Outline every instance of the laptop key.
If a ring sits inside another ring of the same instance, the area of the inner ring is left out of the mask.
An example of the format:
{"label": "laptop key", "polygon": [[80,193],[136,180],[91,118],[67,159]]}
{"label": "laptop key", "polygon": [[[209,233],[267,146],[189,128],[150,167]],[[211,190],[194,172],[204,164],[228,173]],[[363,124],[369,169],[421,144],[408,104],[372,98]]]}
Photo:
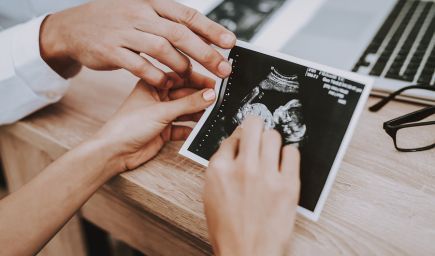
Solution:
{"label": "laptop key", "polygon": [[[433,19],[434,3],[429,1],[399,0],[395,7],[368,46],[354,67],[353,71],[380,77],[383,72],[385,72],[385,77],[409,82],[416,81],[427,84],[435,81],[434,73],[435,57],[432,52],[429,58],[425,57],[435,31],[435,17]],[[400,22],[394,31],[390,31],[394,23]],[[401,40],[406,29],[408,32],[405,41]],[[400,13],[405,14],[399,22],[398,18]],[[412,28],[408,28],[411,20],[413,21]],[[423,58],[427,58],[426,63],[422,64]],[[383,51],[379,52],[381,45],[383,45]],[[400,49],[396,49],[400,41]],[[385,38],[388,34],[392,36],[389,38]],[[384,71],[388,64],[388,70]],[[428,20],[430,14],[432,18]],[[418,77],[416,77],[418,71]]]}
{"label": "laptop key", "polygon": [[424,76],[420,76],[419,80],[418,78],[418,83],[421,84],[430,84],[432,76],[433,75],[426,75]]}
{"label": "laptop key", "polygon": [[353,68],[352,71],[356,72],[361,70],[365,70],[371,63],[370,61],[367,61],[367,55],[372,54],[376,54],[385,39],[385,37],[393,25],[399,14],[403,8],[406,2],[405,0],[399,0],[383,24],[374,37],[372,41],[367,48]]}
{"label": "laptop key", "polygon": [[[418,80],[418,83],[426,83],[426,84],[430,83],[435,72],[435,68],[434,65],[428,62],[427,61],[422,71]],[[434,52],[433,50],[432,53]]]}
{"label": "laptop key", "polygon": [[406,28],[408,23],[412,17],[418,5],[418,1],[412,3],[410,8],[408,9],[404,18],[403,19],[387,45],[376,63],[370,73],[370,75],[379,76],[381,75],[384,70],[386,65],[392,54],[397,45],[399,39]]}

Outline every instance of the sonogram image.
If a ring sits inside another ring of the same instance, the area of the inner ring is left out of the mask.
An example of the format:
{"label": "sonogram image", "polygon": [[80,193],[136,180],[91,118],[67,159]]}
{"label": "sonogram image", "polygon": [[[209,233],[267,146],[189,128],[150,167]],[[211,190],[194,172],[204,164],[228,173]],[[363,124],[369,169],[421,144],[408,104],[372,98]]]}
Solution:
{"label": "sonogram image", "polygon": [[[359,99],[364,85],[344,78],[289,61],[237,46],[230,51],[228,58],[232,64],[233,69],[231,75],[221,83],[216,103],[207,118],[187,149],[191,153],[207,160],[217,151],[222,141],[229,136],[243,121],[249,115],[260,116],[264,121],[265,129],[275,129],[281,134],[283,145],[293,145],[298,147],[301,154],[301,192],[300,205],[309,210],[313,210],[317,203],[321,192],[326,181]],[[337,96],[337,92],[343,92],[342,97]]]}
{"label": "sonogram image", "polygon": [[[284,143],[284,144],[297,143],[302,141],[306,132],[306,126],[303,122],[303,119],[301,109],[302,106],[297,96],[300,86],[297,75],[289,76],[282,74],[275,68],[271,66],[271,71],[268,75],[267,78],[260,82],[258,86],[254,87],[250,93],[242,100],[241,105],[236,114],[232,119],[233,125],[240,125],[247,116],[250,115],[259,116],[264,120],[266,129],[276,129],[281,133]],[[285,94],[289,100],[285,104],[271,110],[267,105],[269,104],[263,100],[270,92]]]}

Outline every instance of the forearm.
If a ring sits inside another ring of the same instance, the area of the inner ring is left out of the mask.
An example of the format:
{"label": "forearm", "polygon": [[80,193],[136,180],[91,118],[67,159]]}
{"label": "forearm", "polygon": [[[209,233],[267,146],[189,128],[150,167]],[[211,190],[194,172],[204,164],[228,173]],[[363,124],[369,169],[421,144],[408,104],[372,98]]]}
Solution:
{"label": "forearm", "polygon": [[109,169],[116,169],[110,166],[111,153],[100,148],[108,148],[100,141],[91,141],[81,145],[63,156],[49,166],[38,176],[19,190],[4,199],[0,203],[0,248],[5,255],[33,255],[43,247],[51,238],[74,214],[96,190],[116,173]]}

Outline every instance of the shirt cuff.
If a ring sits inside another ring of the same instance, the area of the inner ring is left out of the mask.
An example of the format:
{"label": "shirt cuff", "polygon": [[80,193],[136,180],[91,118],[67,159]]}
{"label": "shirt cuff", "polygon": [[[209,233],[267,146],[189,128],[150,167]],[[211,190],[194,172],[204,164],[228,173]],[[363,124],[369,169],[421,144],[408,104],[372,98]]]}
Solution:
{"label": "shirt cuff", "polygon": [[40,54],[39,38],[41,25],[47,15],[45,15],[20,25],[14,30],[12,37],[12,57],[14,64],[16,75],[22,79],[35,94],[45,99],[49,103],[57,102],[65,93],[69,86],[69,82],[56,73],[42,58]]}

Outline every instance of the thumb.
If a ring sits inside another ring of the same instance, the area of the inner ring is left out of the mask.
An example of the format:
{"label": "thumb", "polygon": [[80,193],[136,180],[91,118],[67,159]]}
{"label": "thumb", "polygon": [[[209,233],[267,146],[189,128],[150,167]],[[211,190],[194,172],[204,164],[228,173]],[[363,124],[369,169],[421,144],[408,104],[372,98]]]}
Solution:
{"label": "thumb", "polygon": [[181,98],[174,100],[161,103],[163,104],[162,108],[165,113],[165,122],[171,122],[180,116],[196,113],[202,111],[213,103],[216,97],[215,91],[212,89],[205,89]]}

